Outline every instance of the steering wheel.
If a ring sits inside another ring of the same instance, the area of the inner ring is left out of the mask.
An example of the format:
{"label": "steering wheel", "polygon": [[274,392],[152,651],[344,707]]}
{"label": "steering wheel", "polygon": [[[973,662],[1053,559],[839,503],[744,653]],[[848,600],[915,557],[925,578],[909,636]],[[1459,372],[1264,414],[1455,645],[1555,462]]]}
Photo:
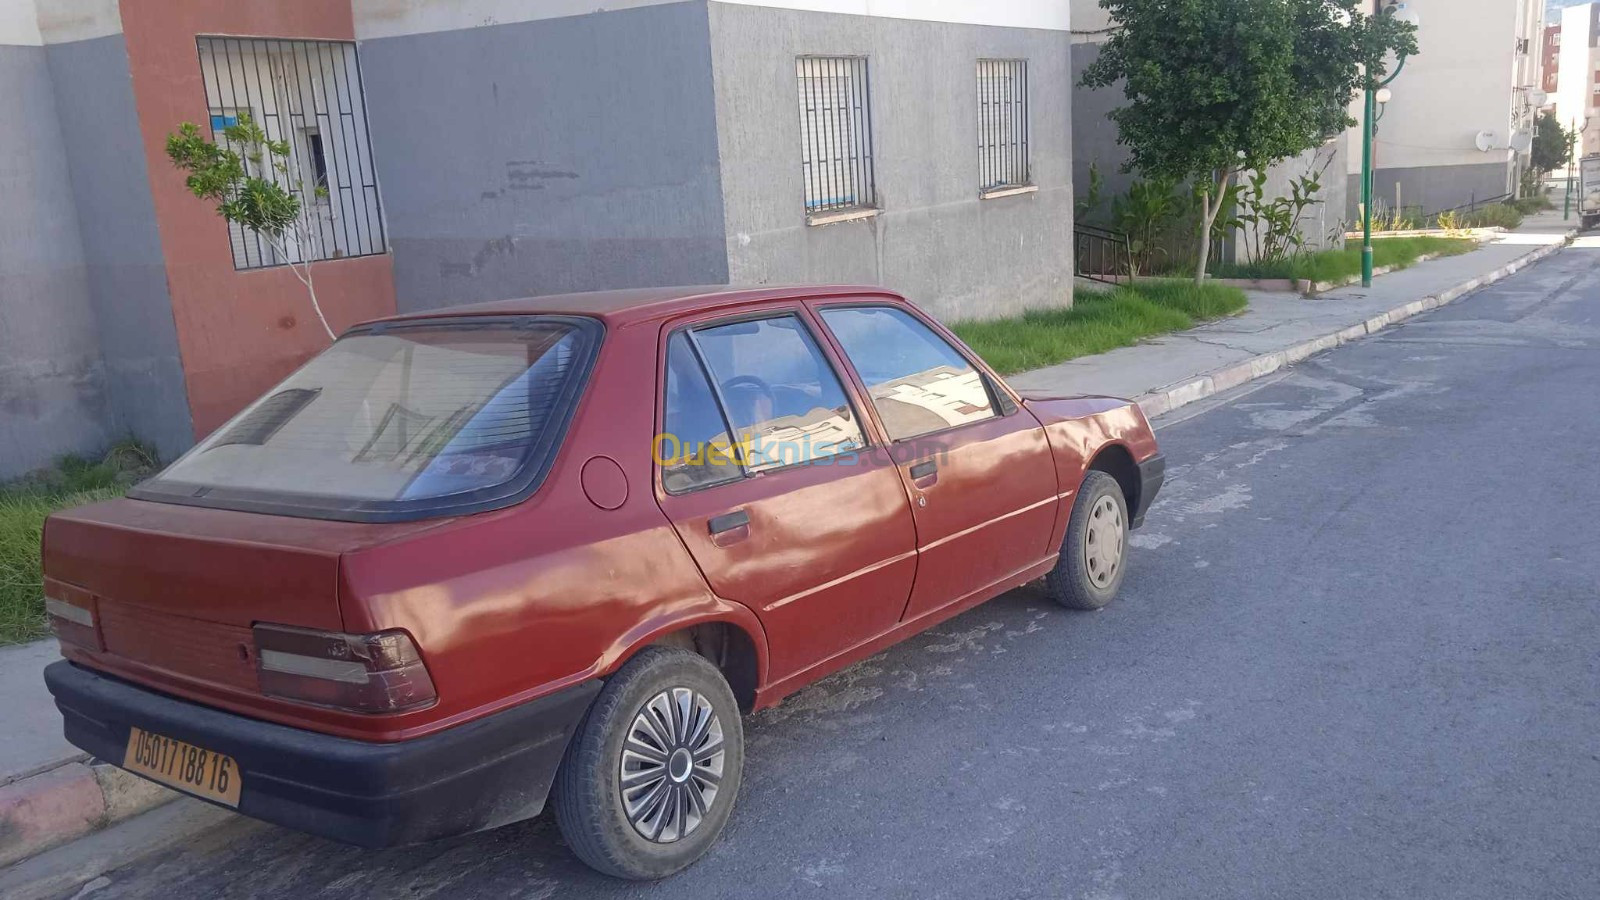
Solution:
{"label": "steering wheel", "polygon": [[[776,398],[772,386],[762,378],[752,375],[741,375],[729,379],[721,383],[721,389],[725,397],[732,398],[737,396],[740,402],[747,405],[749,424],[756,424],[756,420],[762,418],[770,418],[776,408]],[[769,411],[765,417],[757,415],[757,399],[765,397]]]}

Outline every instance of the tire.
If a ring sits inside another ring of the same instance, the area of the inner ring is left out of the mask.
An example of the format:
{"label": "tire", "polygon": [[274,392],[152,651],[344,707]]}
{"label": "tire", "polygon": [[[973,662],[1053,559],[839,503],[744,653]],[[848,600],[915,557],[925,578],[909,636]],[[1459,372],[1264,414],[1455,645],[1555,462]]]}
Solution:
{"label": "tire", "polygon": [[[1045,577],[1045,592],[1063,607],[1082,610],[1098,610],[1109,604],[1118,592],[1126,571],[1127,557],[1128,513],[1126,499],[1119,483],[1105,471],[1089,470],[1080,486],[1056,565]],[[1114,550],[1104,549],[1113,539],[1116,543]]]}
{"label": "tire", "polygon": [[[571,741],[552,787],[553,807],[558,826],[571,849],[584,862],[601,873],[629,880],[655,880],[677,872],[701,858],[720,835],[732,810],[740,786],[744,748],[740,711],[726,680],[712,664],[699,655],[679,648],[645,647],[606,683]],[[712,754],[717,729],[720,733],[720,753]],[[679,718],[686,701],[690,717]],[[624,768],[630,781],[624,798]],[[671,803],[655,802],[664,795]]]}

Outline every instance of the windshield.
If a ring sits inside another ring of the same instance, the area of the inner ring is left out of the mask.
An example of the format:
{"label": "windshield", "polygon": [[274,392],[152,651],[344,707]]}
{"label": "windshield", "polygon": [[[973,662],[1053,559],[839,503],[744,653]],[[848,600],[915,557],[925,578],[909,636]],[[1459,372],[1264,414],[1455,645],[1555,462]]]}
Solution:
{"label": "windshield", "polygon": [[383,325],[343,337],[134,493],[140,498],[338,518],[405,518],[518,497],[538,482],[559,440],[593,354],[599,325],[591,320],[547,317]]}

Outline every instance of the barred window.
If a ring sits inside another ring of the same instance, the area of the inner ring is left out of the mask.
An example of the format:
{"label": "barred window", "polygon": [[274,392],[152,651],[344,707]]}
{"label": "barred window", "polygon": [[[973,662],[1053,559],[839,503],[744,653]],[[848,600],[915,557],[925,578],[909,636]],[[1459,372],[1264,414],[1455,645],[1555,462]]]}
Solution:
{"label": "barred window", "polygon": [[[272,141],[287,141],[289,148],[287,188],[313,210],[314,233],[305,242],[290,241],[282,254],[264,239],[236,224],[228,223],[235,269],[251,269],[311,259],[331,259],[384,253],[386,246],[355,43],[351,42],[201,36],[196,38],[212,136],[221,141],[223,130],[247,113]],[[325,188],[325,196],[317,196],[316,186]]]}
{"label": "barred window", "polygon": [[876,206],[868,63],[865,57],[804,57],[796,59],[801,121],[801,153],[807,215],[815,216]]}
{"label": "barred window", "polygon": [[984,59],[977,62],[978,109],[978,140],[980,167],[980,187],[983,192],[1030,185],[1027,60],[1016,59],[1006,60]]}

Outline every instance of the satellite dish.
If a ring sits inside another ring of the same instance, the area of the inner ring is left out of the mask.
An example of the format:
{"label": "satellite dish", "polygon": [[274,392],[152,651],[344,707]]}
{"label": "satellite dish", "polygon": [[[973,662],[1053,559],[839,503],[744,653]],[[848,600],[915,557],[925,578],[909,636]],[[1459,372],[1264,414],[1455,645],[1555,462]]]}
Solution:
{"label": "satellite dish", "polygon": [[1496,136],[1494,132],[1488,130],[1484,130],[1477,133],[1475,140],[1475,144],[1478,150],[1482,152],[1488,152],[1493,149],[1496,143]]}
{"label": "satellite dish", "polygon": [[1528,97],[1530,105],[1536,108],[1542,107],[1546,105],[1549,98],[1547,92],[1537,88],[1530,91]]}
{"label": "satellite dish", "polygon": [[1519,131],[1513,134],[1510,143],[1510,148],[1519,153],[1526,153],[1531,151],[1533,143],[1533,138],[1532,134],[1526,131]]}

